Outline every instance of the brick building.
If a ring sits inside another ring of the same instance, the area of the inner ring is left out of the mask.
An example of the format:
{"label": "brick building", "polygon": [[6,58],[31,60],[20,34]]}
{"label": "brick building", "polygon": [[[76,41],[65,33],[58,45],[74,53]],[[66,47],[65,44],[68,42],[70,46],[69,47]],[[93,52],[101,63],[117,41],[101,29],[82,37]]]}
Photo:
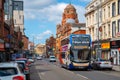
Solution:
{"label": "brick building", "polygon": [[52,55],[54,55],[56,52],[55,53],[56,49],[55,51],[56,47],[56,37],[55,39],[53,35],[48,39],[46,41],[46,54],[47,56]]}
{"label": "brick building", "polygon": [[24,35],[22,38],[23,44],[24,42],[23,50],[28,50],[29,38],[28,37]]}
{"label": "brick building", "polygon": [[69,35],[74,33],[75,34],[86,34],[85,25],[85,23],[79,23],[78,17],[77,14],[75,7],[71,4],[68,4],[64,10],[62,18],[61,24],[58,24],[56,30],[57,31],[56,34],[56,52],[58,53],[62,52],[62,48],[61,41],[64,39],[69,37]]}
{"label": "brick building", "polygon": [[4,41],[4,35],[3,37],[4,33],[4,4],[5,0],[0,0],[0,62],[3,58],[2,59],[3,54],[4,50],[5,52]]}

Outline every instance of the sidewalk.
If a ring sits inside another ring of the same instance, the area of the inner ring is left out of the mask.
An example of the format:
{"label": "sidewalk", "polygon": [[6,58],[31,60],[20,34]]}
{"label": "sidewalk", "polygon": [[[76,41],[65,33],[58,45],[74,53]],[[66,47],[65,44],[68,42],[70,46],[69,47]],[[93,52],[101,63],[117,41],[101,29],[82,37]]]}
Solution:
{"label": "sidewalk", "polygon": [[119,66],[117,65],[113,65],[113,70],[118,71],[120,71],[120,64]]}

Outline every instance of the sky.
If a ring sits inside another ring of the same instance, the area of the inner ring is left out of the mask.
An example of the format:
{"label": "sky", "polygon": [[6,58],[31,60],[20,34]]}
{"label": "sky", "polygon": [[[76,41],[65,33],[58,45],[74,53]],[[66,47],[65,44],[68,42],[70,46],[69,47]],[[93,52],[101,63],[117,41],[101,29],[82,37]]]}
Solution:
{"label": "sky", "polygon": [[84,16],[85,12],[85,8],[91,0],[23,0],[24,2],[24,20],[25,34],[29,39],[29,40],[33,42],[33,40],[35,44],[45,44],[46,39],[48,39],[52,34],[55,38],[56,36],[56,26],[57,24],[61,24],[62,16],[63,13],[66,6],[70,3],[75,7],[77,11],[78,17],[80,23],[84,22],[85,24],[85,18]]}

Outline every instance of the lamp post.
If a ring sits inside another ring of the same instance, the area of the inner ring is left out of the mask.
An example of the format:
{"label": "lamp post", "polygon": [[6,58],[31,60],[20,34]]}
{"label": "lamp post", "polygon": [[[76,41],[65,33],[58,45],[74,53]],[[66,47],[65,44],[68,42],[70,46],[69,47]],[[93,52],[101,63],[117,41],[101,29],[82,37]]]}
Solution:
{"label": "lamp post", "polygon": [[101,58],[101,49],[100,44],[101,46],[100,41],[100,31],[99,30],[101,26],[100,25],[100,17],[102,22],[102,9],[101,10],[100,12],[100,8],[103,8],[100,6],[102,5],[101,2],[102,4],[101,0],[100,0],[100,4],[98,4],[97,8],[97,12],[98,16],[97,14],[98,19],[97,17],[98,21],[97,19],[98,23],[98,36],[97,45],[96,52],[97,52],[96,56],[97,58]]}

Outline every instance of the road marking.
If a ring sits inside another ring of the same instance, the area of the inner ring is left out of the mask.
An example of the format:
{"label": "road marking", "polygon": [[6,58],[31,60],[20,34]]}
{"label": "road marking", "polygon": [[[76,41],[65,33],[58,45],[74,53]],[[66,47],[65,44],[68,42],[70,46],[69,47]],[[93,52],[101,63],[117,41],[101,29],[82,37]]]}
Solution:
{"label": "road marking", "polygon": [[40,74],[44,76],[45,74],[45,72],[41,72]]}
{"label": "road marking", "polygon": [[88,80],[90,80],[90,79],[82,75],[78,74],[77,75],[84,78]]}
{"label": "road marking", "polygon": [[42,73],[38,73],[40,78],[40,80],[44,80],[43,77],[45,74],[45,72],[40,72]]}

